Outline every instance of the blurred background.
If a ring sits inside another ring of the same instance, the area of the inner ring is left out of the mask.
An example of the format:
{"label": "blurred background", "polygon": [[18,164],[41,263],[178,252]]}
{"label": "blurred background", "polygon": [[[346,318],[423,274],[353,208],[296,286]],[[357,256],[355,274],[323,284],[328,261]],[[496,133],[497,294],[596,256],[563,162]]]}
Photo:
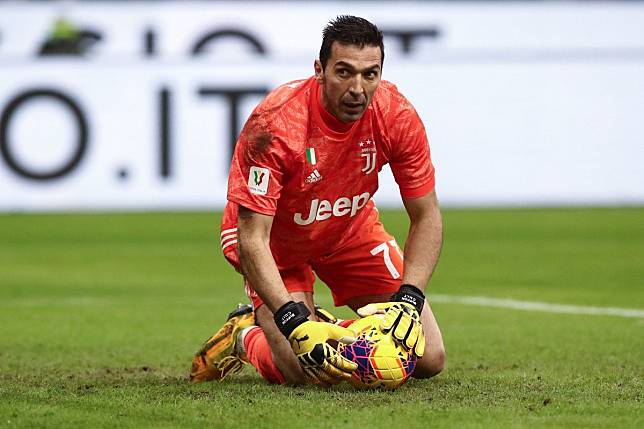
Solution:
{"label": "blurred background", "polygon": [[[431,1],[399,2],[375,1],[251,1],[3,1],[0,7],[0,212],[221,209],[225,205],[226,177],[236,135],[251,110],[269,90],[286,81],[311,76],[325,23],[339,14],[356,14],[375,22],[385,33],[386,56],[383,77],[393,82],[413,102],[427,126],[437,173],[437,189],[444,207],[504,206],[599,206],[644,205],[644,1]],[[400,199],[390,174],[384,173],[376,200],[381,207],[400,207]]]}

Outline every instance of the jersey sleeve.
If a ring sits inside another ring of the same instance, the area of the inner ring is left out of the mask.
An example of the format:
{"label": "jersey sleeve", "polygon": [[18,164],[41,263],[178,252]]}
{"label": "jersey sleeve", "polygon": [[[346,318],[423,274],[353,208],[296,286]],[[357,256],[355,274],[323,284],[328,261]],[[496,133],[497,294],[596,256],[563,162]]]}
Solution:
{"label": "jersey sleeve", "polygon": [[282,182],[284,177],[285,155],[283,137],[276,132],[276,127],[272,126],[267,118],[258,117],[253,115],[246,124],[237,142],[230,169],[228,183],[227,199],[248,209],[259,213],[271,216],[275,214],[278,200],[282,189]]}
{"label": "jersey sleeve", "polygon": [[402,198],[419,198],[433,191],[435,186],[435,172],[431,159],[429,143],[424,125],[414,108],[406,101],[396,116],[393,125],[393,131],[390,135],[392,139],[392,157],[390,161],[391,170],[398,185]]}

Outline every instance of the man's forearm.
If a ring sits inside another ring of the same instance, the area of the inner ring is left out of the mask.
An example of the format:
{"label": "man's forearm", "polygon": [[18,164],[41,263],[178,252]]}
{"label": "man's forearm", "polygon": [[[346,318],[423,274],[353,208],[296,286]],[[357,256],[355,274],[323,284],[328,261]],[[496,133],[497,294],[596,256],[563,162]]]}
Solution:
{"label": "man's forearm", "polygon": [[271,311],[274,312],[287,302],[292,300],[284,285],[273,257],[270,251],[268,244],[258,240],[246,239],[241,239],[239,245],[239,252],[242,271],[246,279]]}
{"label": "man's forearm", "polygon": [[422,290],[424,290],[431,277],[437,264],[440,255],[442,244],[442,222],[440,211],[437,210],[429,215],[415,221],[412,221],[405,247],[404,270],[403,283],[415,285]]}

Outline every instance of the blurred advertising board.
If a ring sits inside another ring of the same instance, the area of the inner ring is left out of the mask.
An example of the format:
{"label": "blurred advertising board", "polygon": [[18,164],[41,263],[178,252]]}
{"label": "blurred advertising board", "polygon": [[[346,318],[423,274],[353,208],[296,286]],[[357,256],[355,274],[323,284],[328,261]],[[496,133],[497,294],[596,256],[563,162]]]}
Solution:
{"label": "blurred advertising board", "polygon": [[[248,114],[267,92],[285,81],[311,76],[325,22],[339,14],[356,14],[374,21],[385,32],[386,54],[383,78],[394,82],[414,104],[428,127],[437,173],[437,191],[443,203],[451,206],[644,204],[644,3],[553,3],[453,2],[449,3],[371,2],[165,2],[2,2],[0,10],[0,211],[141,210],[220,209],[225,203],[227,169],[235,137]],[[376,200],[381,207],[399,207],[401,201],[391,175],[384,171]]]}

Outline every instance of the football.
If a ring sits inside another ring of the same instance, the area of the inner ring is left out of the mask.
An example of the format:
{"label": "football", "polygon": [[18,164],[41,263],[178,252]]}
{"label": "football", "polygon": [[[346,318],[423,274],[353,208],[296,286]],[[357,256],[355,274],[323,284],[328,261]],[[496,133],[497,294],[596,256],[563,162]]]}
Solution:
{"label": "football", "polygon": [[396,344],[392,336],[384,333],[378,328],[382,315],[372,315],[355,321],[347,327],[355,332],[358,341],[350,345],[340,344],[339,349],[341,355],[358,364],[358,368],[353,374],[349,382],[355,387],[361,389],[379,389],[393,390],[401,386],[411,376],[417,361],[417,357]]}

